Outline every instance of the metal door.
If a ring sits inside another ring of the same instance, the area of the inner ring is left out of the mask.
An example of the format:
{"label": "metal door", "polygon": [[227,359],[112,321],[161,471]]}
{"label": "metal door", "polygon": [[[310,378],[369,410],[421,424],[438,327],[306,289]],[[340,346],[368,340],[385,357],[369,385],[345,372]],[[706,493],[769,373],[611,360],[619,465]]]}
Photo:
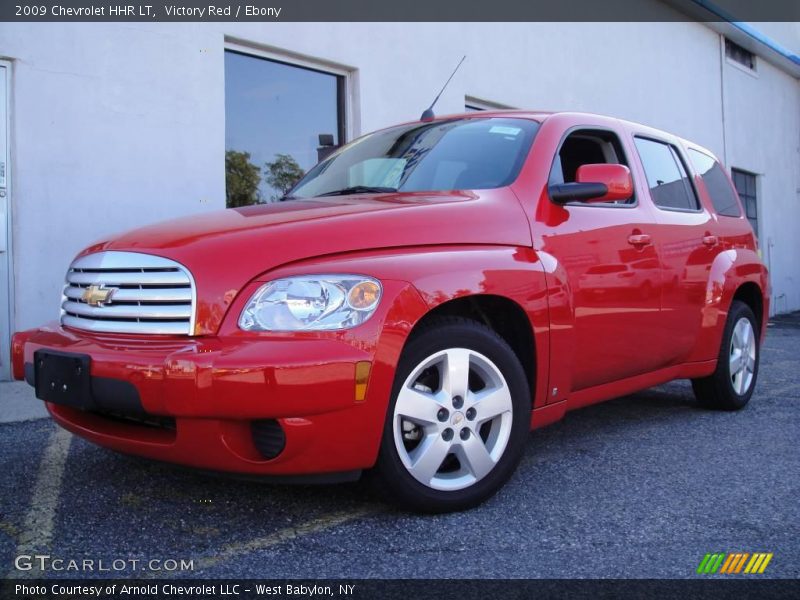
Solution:
{"label": "metal door", "polygon": [[10,364],[10,342],[11,328],[13,321],[11,317],[12,312],[13,287],[11,253],[10,180],[9,151],[9,118],[8,114],[9,104],[10,63],[0,60],[0,381],[10,379],[11,375]]}

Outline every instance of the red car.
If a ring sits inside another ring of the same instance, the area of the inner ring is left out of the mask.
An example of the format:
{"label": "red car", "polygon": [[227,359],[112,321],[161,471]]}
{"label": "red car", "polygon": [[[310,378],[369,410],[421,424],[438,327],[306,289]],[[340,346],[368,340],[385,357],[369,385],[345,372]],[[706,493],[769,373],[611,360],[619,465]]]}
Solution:
{"label": "red car", "polygon": [[493,494],[513,474],[530,430],[559,420],[567,411],[679,378],[689,378],[701,405],[728,410],[743,408],[754,392],[768,308],[768,278],[754,235],[727,174],[709,150],[661,131],[612,118],[574,113],[493,112],[467,114],[405,124],[369,134],[336,151],[312,169],[281,203],[226,210],[162,223],[96,243],[79,254],[67,272],[60,321],[13,337],[13,375],[32,384],[57,423],[79,436],[117,451],[213,470],[273,476],[279,480],[348,480],[372,468],[391,498],[420,511],[446,511],[471,507]]}

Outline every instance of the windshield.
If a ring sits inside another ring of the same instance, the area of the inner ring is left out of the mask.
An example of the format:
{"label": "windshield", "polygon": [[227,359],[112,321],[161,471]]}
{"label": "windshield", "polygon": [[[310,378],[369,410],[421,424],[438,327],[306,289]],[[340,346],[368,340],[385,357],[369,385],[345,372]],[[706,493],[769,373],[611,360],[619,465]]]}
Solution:
{"label": "windshield", "polygon": [[441,191],[496,188],[508,185],[516,178],[539,126],[535,121],[517,118],[483,118],[477,117],[409,124],[380,131],[364,136],[345,146],[317,165],[296,185],[286,198],[302,198],[349,193]]}

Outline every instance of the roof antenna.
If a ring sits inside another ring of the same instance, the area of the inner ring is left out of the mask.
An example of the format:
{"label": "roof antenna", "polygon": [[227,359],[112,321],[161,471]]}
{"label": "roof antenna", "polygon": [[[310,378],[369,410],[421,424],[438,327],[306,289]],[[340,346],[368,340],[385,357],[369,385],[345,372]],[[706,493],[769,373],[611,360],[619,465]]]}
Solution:
{"label": "roof antenna", "polygon": [[433,101],[429,108],[426,109],[422,114],[420,120],[424,122],[433,120],[435,116],[433,111],[433,107],[439,99],[441,95],[465,59],[467,55],[464,55],[448,79],[439,93]]}

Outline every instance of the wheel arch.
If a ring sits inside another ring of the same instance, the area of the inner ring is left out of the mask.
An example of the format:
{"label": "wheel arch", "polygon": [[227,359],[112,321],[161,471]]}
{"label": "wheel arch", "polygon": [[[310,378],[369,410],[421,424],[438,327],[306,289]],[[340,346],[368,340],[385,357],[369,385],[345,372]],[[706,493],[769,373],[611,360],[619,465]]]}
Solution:
{"label": "wheel arch", "polygon": [[507,297],[491,294],[476,294],[458,297],[442,302],[423,316],[414,326],[409,335],[409,340],[419,331],[425,328],[430,321],[442,316],[458,316],[482,323],[497,333],[512,349],[520,361],[533,397],[537,381],[537,355],[533,329],[529,319],[524,310],[518,303]]}
{"label": "wheel arch", "polygon": [[764,329],[762,323],[764,316],[764,295],[763,291],[755,281],[746,281],[739,286],[734,293],[731,302],[739,300],[748,305],[753,312],[759,325],[760,329]]}
{"label": "wheel arch", "polygon": [[748,249],[731,249],[719,253],[715,258],[709,271],[702,313],[702,327],[700,336],[690,357],[689,361],[715,360],[718,353],[728,314],[734,300],[740,300],[748,304],[755,314],[760,327],[760,340],[763,341],[767,321],[769,314],[769,279],[767,270],[755,251]]}
{"label": "wheel arch", "polygon": [[537,408],[546,404],[550,362],[550,317],[547,285],[544,266],[538,255],[532,248],[511,246],[464,246],[457,248],[441,248],[424,254],[424,266],[415,262],[416,269],[410,269],[405,273],[428,307],[428,311],[412,324],[413,329],[424,320],[436,315],[455,315],[473,319],[495,330],[514,350],[523,366],[530,389],[532,406]]}

